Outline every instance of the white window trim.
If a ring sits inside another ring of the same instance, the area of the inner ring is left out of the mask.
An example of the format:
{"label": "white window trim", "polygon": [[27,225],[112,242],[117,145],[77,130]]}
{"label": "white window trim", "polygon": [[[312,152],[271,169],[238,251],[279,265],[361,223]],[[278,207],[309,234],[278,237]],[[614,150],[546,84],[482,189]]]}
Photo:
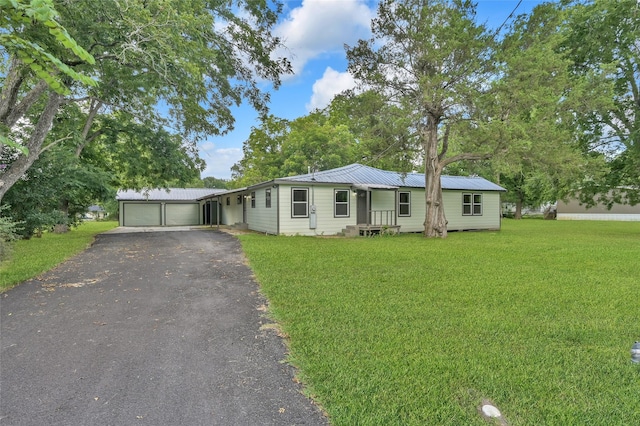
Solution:
{"label": "white window trim", "polygon": [[[411,217],[411,192],[409,191],[399,191],[398,194],[398,217]],[[406,194],[404,193],[408,194],[408,203],[402,203],[401,200],[401,194]],[[401,211],[400,206],[402,205],[407,205],[408,207],[408,213],[406,214],[402,214]]]}
{"label": "white window trim", "polygon": [[[467,193],[462,193],[462,216],[483,216],[483,193]],[[465,203],[464,198],[465,200],[465,195],[470,195],[471,203]],[[465,206],[470,206],[470,213],[464,213]],[[476,205],[480,207],[480,213],[475,213],[475,209]],[[480,196],[480,203],[475,202],[475,196]]]}
{"label": "white window trim", "polygon": [[[309,188],[299,188],[291,187],[291,218],[309,218]],[[306,195],[306,202],[298,201],[294,201],[294,191],[305,191]],[[294,215],[295,208],[294,208],[296,204],[302,204],[305,203],[305,215]]]}
{"label": "white window trim", "polygon": [[[351,191],[348,189],[334,189],[334,217],[337,218],[349,218],[350,216],[350,195]],[[347,201],[345,202],[340,202],[336,201],[336,199],[338,192],[346,192],[347,194]],[[346,210],[346,214],[342,215],[343,214],[337,214],[337,206],[340,205],[346,205],[347,209]]]}
{"label": "white window trim", "polygon": [[265,208],[271,208],[271,204],[272,200],[271,201],[272,192],[270,188],[266,188],[268,189],[265,189]]}

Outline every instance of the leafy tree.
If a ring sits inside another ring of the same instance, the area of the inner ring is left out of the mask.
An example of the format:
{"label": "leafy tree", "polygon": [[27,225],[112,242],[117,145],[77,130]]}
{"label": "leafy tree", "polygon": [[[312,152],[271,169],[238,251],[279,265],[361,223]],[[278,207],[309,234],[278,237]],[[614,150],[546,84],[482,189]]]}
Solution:
{"label": "leafy tree", "polygon": [[0,263],[9,258],[12,248],[11,243],[19,238],[19,233],[22,228],[20,222],[17,222],[9,216],[4,215],[4,211],[8,209],[9,206],[0,206]]}
{"label": "leafy tree", "polygon": [[82,214],[87,211],[88,206],[115,197],[115,191],[111,189],[111,176],[102,170],[82,162],[62,147],[58,147],[44,153],[6,195],[3,201],[10,205],[12,218],[23,222],[21,236],[28,238],[35,234],[39,235],[42,231],[52,229],[56,225],[77,225]]}
{"label": "leafy tree", "polygon": [[483,99],[482,109],[486,115],[482,127],[492,137],[506,142],[510,148],[492,159],[493,173],[508,190],[505,199],[516,203],[515,217],[520,219],[523,206],[538,206],[567,196],[576,182],[582,180],[592,162],[583,156],[578,143],[581,130],[574,120],[581,110],[590,108],[602,101],[600,86],[594,87],[587,76],[571,75],[571,62],[559,49],[565,37],[557,29],[562,25],[564,14],[557,4],[548,3],[537,6],[530,15],[523,15],[517,18],[509,33],[502,41],[495,57],[500,64],[500,78],[493,80],[491,91]]}
{"label": "leafy tree", "polygon": [[263,119],[261,126],[253,129],[248,139],[243,145],[243,158],[231,168],[235,186],[245,186],[280,177],[304,174],[311,170],[325,170],[345,165],[354,162],[356,158],[356,142],[347,125],[332,121],[325,111],[316,111],[291,121],[270,116]]}
{"label": "leafy tree", "polygon": [[411,123],[411,137],[417,140],[424,152],[426,217],[425,222],[425,237],[446,237],[447,232],[440,179],[443,169],[455,161],[487,158],[496,147],[491,147],[483,140],[477,140],[455,155],[449,155],[449,138],[451,129],[462,120],[468,120],[473,112],[474,101],[482,91],[490,74],[489,61],[492,45],[492,37],[484,27],[474,22],[475,6],[469,1],[404,0],[400,1],[384,0],[379,4],[377,17],[372,21],[372,40],[359,40],[357,45],[346,49],[350,72],[367,87],[387,96],[390,104],[402,110]]}
{"label": "leafy tree", "polygon": [[385,97],[375,91],[369,90],[358,94],[349,91],[336,96],[326,110],[331,123],[346,125],[355,139],[355,160],[374,167],[384,169],[408,172],[412,171],[420,161],[420,148],[415,139],[410,137],[411,122],[401,109],[387,103]]}
{"label": "leafy tree", "polygon": [[612,89],[605,92],[610,96],[610,103],[603,103],[597,108],[583,111],[580,116],[585,148],[592,153],[598,153],[606,157],[609,162],[609,172],[600,176],[588,176],[587,182],[582,182],[580,189],[584,201],[593,205],[595,195],[609,205],[614,202],[627,202],[634,204],[640,202],[640,78],[640,5],[636,0],[589,0],[585,1],[566,1],[570,14],[564,31],[568,36],[563,46],[574,62],[574,71],[577,75],[594,74],[612,83]]}
{"label": "leafy tree", "polygon": [[[0,110],[4,125],[12,131],[20,118],[29,118],[36,126],[28,137],[29,157],[17,153],[1,173],[0,198],[25,172],[40,153],[57,140],[45,141],[54,118],[63,104],[76,103],[86,115],[73,137],[76,142],[75,153],[79,156],[94,140],[96,121],[117,111],[126,112],[141,123],[154,123],[153,129],[170,126],[194,147],[198,139],[205,136],[221,134],[234,126],[230,108],[245,99],[263,114],[269,97],[259,89],[258,81],[268,80],[278,87],[280,74],[291,70],[286,60],[272,59],[271,54],[280,41],[269,33],[278,16],[279,6],[260,1],[211,2],[204,0],[192,0],[187,2],[103,1],[78,0],[58,4],[59,21],[78,45],[84,46],[95,59],[94,65],[47,43],[50,37],[47,27],[27,24],[23,27],[15,26],[14,32],[24,32],[33,40],[47,46],[64,65],[74,72],[90,74],[99,84],[93,88],[65,79],[68,91],[60,93],[47,89],[46,81],[23,61],[15,49],[7,49],[8,71],[4,89],[13,96],[3,96]],[[154,156],[145,161],[155,161]]]}
{"label": "leafy tree", "polygon": [[352,163],[355,158],[355,144],[354,137],[346,125],[337,123],[331,122],[324,112],[316,111],[304,117],[298,118],[290,123],[290,132],[282,148],[282,152],[285,159],[283,164],[282,175],[287,176],[307,173],[310,170],[326,170]]}
{"label": "leafy tree", "polygon": [[225,179],[221,179],[213,177],[206,177],[202,178],[202,180],[204,188],[209,188],[228,189],[229,187],[229,181]]}
{"label": "leafy tree", "polygon": [[179,134],[173,134],[151,123],[141,123],[128,113],[119,112],[109,115],[103,115],[96,119],[93,126],[94,132],[91,143],[85,145],[80,152],[74,144],[77,139],[72,141],[71,151],[75,151],[75,155],[83,161],[108,172],[112,175],[112,186],[122,188],[150,188],[168,186],[182,186],[199,179],[200,171],[204,169],[204,161],[200,159],[196,147],[191,143],[186,143]]}
{"label": "leafy tree", "polygon": [[263,118],[259,127],[253,127],[249,137],[243,144],[243,158],[231,167],[232,173],[233,186],[242,187],[283,176],[282,172],[283,168],[284,158],[282,151],[282,147],[290,130],[288,121],[271,115]]}
{"label": "leafy tree", "polygon": [[[0,0],[0,26],[6,30],[0,33],[0,54],[2,54],[3,86],[0,95],[0,153],[5,161],[12,160],[9,167],[5,163],[0,172],[0,201],[4,194],[31,165],[38,155],[42,144],[65,95],[70,94],[69,81],[94,86],[95,81],[75,70],[63,61],[63,57],[90,64],[95,64],[94,58],[71,37],[63,25],[58,22],[59,16],[51,0],[27,2],[23,0]],[[15,134],[15,129],[28,112],[38,105],[37,111],[31,119],[35,124],[28,135]],[[44,105],[40,99],[44,97],[48,98]]]}

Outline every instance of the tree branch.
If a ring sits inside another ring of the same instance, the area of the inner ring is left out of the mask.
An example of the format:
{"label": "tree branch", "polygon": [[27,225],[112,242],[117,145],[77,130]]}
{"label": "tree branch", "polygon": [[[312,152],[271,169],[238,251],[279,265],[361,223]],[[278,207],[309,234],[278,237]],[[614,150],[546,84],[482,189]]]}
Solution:
{"label": "tree branch", "polygon": [[41,96],[48,88],[48,84],[44,80],[40,80],[14,108],[9,114],[5,121],[8,127],[12,127],[18,120],[24,116],[35,103],[39,100]]}
{"label": "tree branch", "polygon": [[59,143],[65,140],[71,139],[74,137],[70,135],[67,136],[59,139],[58,139],[52,142],[46,146],[42,148],[38,154],[39,155],[40,155],[54,146]]}
{"label": "tree branch", "polygon": [[441,160],[441,167],[443,168],[452,163],[465,160],[472,161],[485,160],[491,158],[492,154],[468,153],[461,153],[463,154],[458,154],[454,156],[447,158]]}
{"label": "tree branch", "polygon": [[446,123],[445,128],[445,133],[443,136],[443,142],[442,149],[438,156],[439,163],[440,161],[441,163],[444,159],[448,150],[448,145],[450,130],[450,125]]}
{"label": "tree branch", "polygon": [[18,157],[0,177],[0,202],[5,194],[24,174],[38,157],[40,153],[42,145],[57,112],[62,102],[63,96],[55,92],[51,92],[48,100],[40,116],[36,122],[35,126],[26,146],[29,151],[29,155],[19,155]]}
{"label": "tree branch", "polygon": [[633,64],[629,58],[625,58],[626,60],[621,60],[621,65],[623,65],[623,72],[628,80],[631,87],[631,91],[633,99],[636,105],[640,106],[640,93],[637,82],[635,79],[635,72]]}
{"label": "tree branch", "polygon": [[85,123],[81,136],[81,143],[77,146],[75,154],[77,158],[81,155],[82,151],[97,135],[95,135],[90,139],[87,138],[92,125],[95,118],[98,112],[103,105],[102,101],[92,98],[91,103],[89,114]]}
{"label": "tree branch", "polygon": [[7,118],[10,114],[16,102],[20,86],[22,84],[23,78],[20,65],[22,63],[16,58],[12,56],[10,66],[4,82],[4,86],[0,94],[0,122],[5,123]]}

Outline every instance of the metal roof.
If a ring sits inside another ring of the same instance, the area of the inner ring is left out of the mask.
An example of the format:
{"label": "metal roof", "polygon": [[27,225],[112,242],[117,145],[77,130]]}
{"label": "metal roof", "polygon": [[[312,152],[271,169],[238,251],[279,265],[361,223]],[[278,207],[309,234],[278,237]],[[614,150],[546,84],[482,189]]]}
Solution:
{"label": "metal roof", "polygon": [[[356,163],[339,168],[307,174],[276,179],[275,181],[285,183],[290,182],[323,183],[358,185],[373,187],[404,187],[425,188],[425,178],[423,173],[404,173],[382,170]],[[481,177],[445,176],[441,176],[442,189],[449,190],[507,191],[502,187]]]}
{"label": "metal roof", "polygon": [[226,191],[224,189],[204,188],[169,188],[167,189],[153,189],[137,191],[135,190],[119,190],[116,197],[117,201],[195,201],[201,198]]}

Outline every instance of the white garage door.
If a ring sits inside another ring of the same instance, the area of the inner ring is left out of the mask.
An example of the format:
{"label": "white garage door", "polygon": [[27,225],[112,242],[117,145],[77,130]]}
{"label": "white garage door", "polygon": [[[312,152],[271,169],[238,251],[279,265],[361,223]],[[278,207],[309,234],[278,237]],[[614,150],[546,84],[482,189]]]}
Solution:
{"label": "white garage door", "polygon": [[161,226],[161,203],[123,203],[123,226]]}
{"label": "white garage door", "polygon": [[200,220],[199,213],[200,204],[196,203],[189,204],[165,204],[166,220],[166,225],[171,226],[198,225]]}

